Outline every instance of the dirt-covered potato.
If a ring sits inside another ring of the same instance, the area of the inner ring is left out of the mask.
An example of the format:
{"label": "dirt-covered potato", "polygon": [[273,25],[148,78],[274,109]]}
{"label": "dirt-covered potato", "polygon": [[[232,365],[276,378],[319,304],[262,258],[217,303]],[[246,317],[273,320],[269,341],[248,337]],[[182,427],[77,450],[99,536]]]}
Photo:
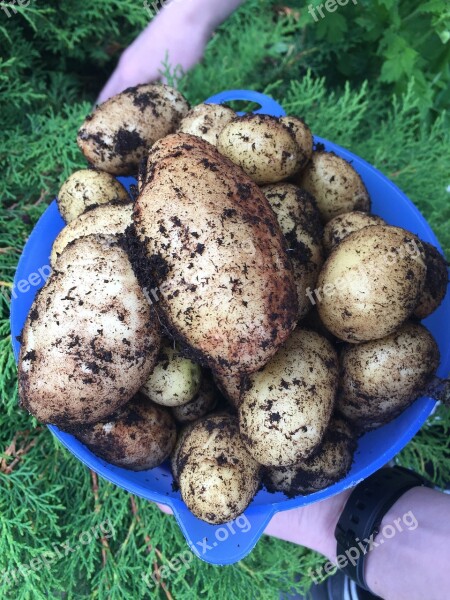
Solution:
{"label": "dirt-covered potato", "polygon": [[350,425],[344,419],[334,417],[331,421],[318,452],[295,466],[287,467],[269,468],[265,476],[265,483],[268,490],[272,492],[282,491],[289,497],[312,493],[333,485],[347,475],[353,462],[353,458],[357,445],[356,436]]}
{"label": "dirt-covered potato", "polygon": [[425,254],[425,261],[427,268],[426,280],[421,295],[420,293],[419,302],[414,311],[414,315],[421,320],[432,314],[441,304],[446,294],[449,278],[447,264],[441,253],[432,245],[426,242],[422,242]]}
{"label": "dirt-covered potato", "polygon": [[199,390],[195,395],[191,401],[183,405],[172,407],[171,412],[177,422],[182,423],[192,422],[204,416],[210,412],[216,407],[218,396],[218,391],[214,384],[210,375],[203,373]]}
{"label": "dirt-covered potato", "polygon": [[189,109],[189,105],[181,94],[172,87],[161,84],[147,84],[127,89],[98,106],[86,119],[78,133],[77,142],[86,159],[98,169],[117,175],[137,175],[139,163],[156,141],[175,131]]}
{"label": "dirt-covered potato", "polygon": [[310,129],[302,119],[296,117],[288,116],[280,118],[280,122],[287,126],[294,135],[302,154],[301,162],[299,168],[300,171],[304,169],[312,157],[313,151],[313,137]]}
{"label": "dirt-covered potato", "polygon": [[214,415],[206,418],[194,424],[182,437],[181,443],[177,448],[171,461],[177,460],[172,470],[177,474],[182,498],[188,507],[195,516],[211,524],[221,524],[234,520],[245,510],[253,498],[260,484],[261,468],[247,451],[240,437],[237,419],[229,415]]}
{"label": "dirt-covered potato", "polygon": [[332,152],[313,152],[311,161],[297,179],[298,185],[311,193],[315,198],[324,221],[326,222],[341,214],[354,211],[370,211],[371,201],[366,188],[360,176],[348,162]]}
{"label": "dirt-covered potato", "polygon": [[245,384],[246,376],[239,374],[229,374],[218,371],[214,372],[214,379],[217,386],[225,398],[236,410],[240,404],[242,391]]}
{"label": "dirt-covered potato", "polygon": [[179,486],[179,465],[183,466],[179,460],[179,457],[185,440],[196,425],[200,421],[196,421],[187,423],[188,424],[183,425],[178,434],[176,442],[170,457],[171,469],[175,483]]}
{"label": "dirt-covered potato", "polygon": [[155,363],[160,343],[159,324],[134,274],[126,254],[115,237],[92,235],[74,240],[58,260],[57,268],[37,295],[27,318],[22,334],[19,362],[19,393],[21,405],[42,422],[63,427],[97,422],[112,414],[132,398],[146,381]]}
{"label": "dirt-covered potato", "polygon": [[307,290],[315,288],[318,276],[324,260],[321,238],[323,230],[318,209],[314,199],[309,193],[291,184],[281,183],[264,186],[262,189],[277,217],[282,232],[287,242],[289,256],[293,266],[299,306],[298,319],[302,319],[313,306],[307,294]]}
{"label": "dirt-covered potato", "polygon": [[297,141],[296,132],[283,123],[277,118],[266,115],[250,114],[243,117],[237,118],[231,122],[220,132],[218,140],[218,148],[221,153],[243,169],[258,184],[276,183],[288,178],[298,171],[305,159],[304,154]]}
{"label": "dirt-covered potato", "polygon": [[115,202],[97,206],[82,214],[74,220],[69,223],[59,234],[54,241],[50,257],[50,263],[53,269],[55,267],[57,260],[69,243],[78,238],[93,234],[119,235],[124,233],[127,227],[131,225],[133,205],[131,201],[125,202]]}
{"label": "dirt-covered potato", "polygon": [[243,393],[239,409],[239,422],[241,435],[248,450],[257,461],[266,466],[286,466],[295,464],[311,455],[318,447],[328,426],[333,409],[338,382],[338,360],[336,352],[328,341],[315,332],[297,328],[285,344],[264,368],[248,377],[249,384]]}
{"label": "dirt-covered potato", "polygon": [[157,404],[170,407],[181,406],[190,402],[199,391],[202,377],[201,367],[182,355],[179,349],[173,341],[166,338],[163,338],[156,364],[147,381],[141,389],[141,393],[145,394],[149,399]]}
{"label": "dirt-covered potato", "polygon": [[171,453],[176,441],[176,426],[168,410],[154,404],[143,396],[138,394],[120,410],[110,417],[92,425],[83,425],[69,431],[74,435],[96,455],[114,465],[135,471],[148,470],[160,465]]}
{"label": "dirt-covered potato", "polygon": [[355,345],[348,345],[343,348],[340,357],[341,369],[340,388],[338,393],[337,410],[360,430],[364,431],[378,427],[392,420],[418,397],[434,376],[440,360],[439,350],[435,341],[427,329],[422,324],[407,322],[395,332],[382,339]]}
{"label": "dirt-covered potato", "polygon": [[237,167],[221,155],[214,146],[197,137],[186,134],[175,134],[157,142],[149,156],[147,181],[136,201],[134,213],[134,231],[129,232],[129,252],[142,285],[148,289],[157,287],[159,300],[155,306],[172,335],[189,350],[194,361],[211,369],[239,373],[254,371],[266,363],[294,327],[298,311],[293,271],[276,217],[260,188]]}
{"label": "dirt-covered potato", "polygon": [[181,121],[178,131],[184,133],[195,135],[216,146],[217,146],[219,134],[227,124],[236,118],[236,113],[230,108],[224,105],[212,104],[201,104],[192,108]]}
{"label": "dirt-covered potato", "polygon": [[59,211],[66,223],[70,223],[89,208],[95,206],[112,202],[128,202],[130,198],[126,190],[118,180],[108,173],[91,169],[82,169],[71,174],[61,187],[57,199],[57,203]]}
{"label": "dirt-covered potato", "polygon": [[336,247],[327,260],[320,274],[314,294],[314,300],[317,304],[320,317],[327,329],[342,340],[354,343],[382,338],[391,333],[410,317],[416,307],[425,282],[426,266],[423,257],[423,247],[419,239],[414,235],[400,228],[379,225],[364,228],[351,234]]}
{"label": "dirt-covered potato", "polygon": [[384,225],[385,221],[380,217],[360,211],[352,211],[354,212],[345,213],[334,218],[325,225],[323,236],[323,246],[327,255],[345,238],[352,233],[368,226],[379,225]]}

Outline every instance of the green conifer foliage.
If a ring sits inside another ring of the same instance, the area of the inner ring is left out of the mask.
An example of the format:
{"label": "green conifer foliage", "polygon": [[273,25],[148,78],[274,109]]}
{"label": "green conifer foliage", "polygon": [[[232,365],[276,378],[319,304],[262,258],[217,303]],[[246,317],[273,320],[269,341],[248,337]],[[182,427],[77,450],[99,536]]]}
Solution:
{"label": "green conifer foliage", "polygon": [[[132,496],[98,478],[61,447],[48,431],[17,407],[17,382],[9,329],[9,301],[15,268],[26,238],[63,181],[75,169],[85,164],[75,142],[76,132],[122,50],[149,21],[140,0],[61,0],[50,2],[32,0],[27,7],[16,4],[14,14],[6,1],[0,1],[0,200],[0,597],[19,600],[64,599],[183,598],[277,599],[280,591],[302,591],[310,585],[309,569],[322,564],[322,558],[300,547],[263,537],[249,557],[235,565],[219,569],[194,558],[191,565],[167,577],[163,585],[148,587],[142,575],[150,575],[187,547],[174,519],[161,513],[156,506]],[[315,133],[351,149],[379,168],[408,194],[428,219],[448,254],[450,250],[450,207],[448,157],[450,130],[444,109],[447,105],[449,23],[444,1],[412,2],[390,0],[362,1],[353,9],[351,3],[316,25],[297,2],[287,2],[287,7],[273,0],[249,0],[213,36],[202,64],[184,77],[168,64],[163,68],[194,104],[223,89],[246,88],[269,93],[279,100],[288,112],[304,117]],[[449,411],[441,407],[396,460],[423,473],[431,469],[439,485],[450,481]],[[88,543],[80,544],[80,535],[108,521],[115,534],[104,533]],[[396,52],[406,48],[404,61],[396,65]],[[377,55],[369,65],[364,48]],[[413,40],[424,38],[416,48]],[[413,6],[408,16],[406,5]]]}

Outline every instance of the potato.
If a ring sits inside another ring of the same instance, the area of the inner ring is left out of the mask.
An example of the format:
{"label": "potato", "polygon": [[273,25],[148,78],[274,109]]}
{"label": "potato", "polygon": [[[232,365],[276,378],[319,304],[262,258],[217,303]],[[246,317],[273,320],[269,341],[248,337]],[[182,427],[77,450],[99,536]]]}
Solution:
{"label": "potato", "polygon": [[59,234],[54,241],[50,258],[50,263],[53,269],[55,267],[57,260],[69,243],[76,239],[92,234],[99,234],[116,235],[123,234],[128,226],[132,224],[132,213],[133,205],[131,201],[125,202],[118,202],[101,205],[95,207],[82,214],[74,220],[69,223]]}
{"label": "potato", "polygon": [[213,146],[195,136],[176,134],[158,142],[150,154],[147,181],[136,201],[134,213],[135,237],[129,236],[129,252],[143,286],[148,289],[157,288],[158,301],[155,306],[172,335],[189,349],[194,361],[213,370],[242,374],[256,370],[266,363],[294,328],[298,311],[293,272],[276,218],[261,190],[237,167],[221,156]]}
{"label": "potato", "polygon": [[323,252],[321,240],[323,229],[320,220],[320,214],[314,199],[309,193],[291,184],[282,183],[269,185],[262,188],[264,193],[276,215],[281,228],[288,245],[288,254],[292,262],[293,266],[299,306],[298,319],[302,319],[308,312],[312,306],[306,290],[315,288],[318,276],[323,263]]}
{"label": "potato", "polygon": [[264,368],[248,377],[250,386],[242,394],[242,398],[239,408],[239,422],[241,435],[248,450],[259,463],[266,466],[289,466],[307,458],[317,449],[328,426],[334,404],[338,381],[338,359],[335,351],[327,340],[314,332],[297,328],[285,344]]}
{"label": "potato", "polygon": [[196,517],[212,524],[221,524],[234,520],[245,510],[253,498],[260,484],[261,472],[260,466],[248,453],[239,435],[237,419],[229,415],[214,415],[206,418],[198,422],[183,435],[181,446],[177,448],[175,455],[176,463],[172,468],[178,476],[181,495],[187,506]]}
{"label": "potato", "polygon": [[195,420],[197,421],[186,423],[181,429],[178,434],[177,440],[170,457],[171,469],[175,483],[179,486],[179,466],[183,467],[186,461],[186,457],[183,454],[184,459],[182,464],[179,460],[180,455],[183,448],[184,441],[188,436],[191,431],[196,427],[199,421]]}
{"label": "potato", "polygon": [[371,201],[366,188],[360,176],[348,162],[332,152],[321,152],[313,152],[311,161],[295,181],[299,186],[310,192],[315,198],[324,221],[327,222],[338,215],[354,211],[370,211]]}
{"label": "potato", "polygon": [[35,299],[23,329],[19,363],[19,393],[21,405],[43,423],[50,423],[63,427],[97,422],[112,414],[129,401],[146,381],[156,361],[160,342],[159,324],[137,281],[125,252],[114,237],[91,235],[74,241],[60,257],[57,267]]}
{"label": "potato", "polygon": [[141,390],[149,399],[157,404],[170,407],[181,406],[190,402],[199,391],[201,382],[201,367],[182,355],[172,340],[163,337],[162,343],[155,367]]}
{"label": "potato", "polygon": [[357,447],[356,436],[350,425],[344,419],[334,417],[331,422],[318,452],[311,457],[294,466],[286,467],[274,467],[268,470],[265,479],[267,489],[272,492],[282,491],[289,497],[312,493],[328,487],[339,481],[348,474],[353,461],[354,453]]}
{"label": "potato", "polygon": [[302,119],[296,117],[289,116],[280,118],[280,122],[287,127],[294,135],[302,154],[302,159],[298,170],[303,170],[311,159],[313,152],[313,137],[311,131],[307,125]]}
{"label": "potato", "polygon": [[420,319],[424,319],[433,313],[441,304],[447,292],[448,280],[448,272],[446,260],[437,249],[432,245],[426,242],[422,242],[425,254],[425,261],[427,268],[426,280],[422,291],[419,298],[419,302],[414,311],[414,316]]}
{"label": "potato", "polygon": [[334,248],[345,238],[352,233],[368,226],[377,225],[383,225],[387,223],[380,217],[360,211],[352,211],[354,212],[345,213],[334,218],[325,225],[323,236],[323,246],[328,256]]}
{"label": "potato", "polygon": [[400,228],[388,226],[371,226],[360,230],[350,235],[338,245],[328,258],[320,274],[316,289],[311,297],[313,302],[317,302],[320,317],[327,329],[342,340],[354,343],[382,338],[391,333],[409,318],[417,305],[425,280],[426,268],[423,258],[423,246],[416,236]]}
{"label": "potato", "polygon": [[215,104],[201,104],[192,108],[181,121],[178,131],[184,133],[195,135],[216,146],[217,146],[219,135],[223,128],[236,117],[236,113],[230,108],[226,106]]}
{"label": "potato", "polygon": [[203,373],[199,390],[195,395],[191,401],[183,405],[172,407],[171,412],[178,423],[186,423],[194,421],[204,416],[210,412],[216,407],[218,395],[218,391],[213,382],[211,376]]}
{"label": "potato", "polygon": [[291,176],[298,171],[305,160],[305,156],[297,141],[296,132],[278,119],[267,115],[250,114],[235,119],[220,132],[217,147],[221,153],[243,169],[258,184],[276,183]]}
{"label": "potato", "polygon": [[231,374],[215,371],[214,374],[214,379],[217,386],[225,398],[230,403],[233,408],[237,410],[241,400],[242,391],[246,381],[246,376],[239,374]]}
{"label": "potato", "polygon": [[378,427],[390,421],[411,404],[423,391],[434,375],[441,359],[436,342],[426,328],[420,324],[407,322],[396,331],[382,339],[355,345],[345,346],[340,355],[341,375],[337,406],[338,411],[359,429],[365,431]]}
{"label": "potato", "polygon": [[60,214],[66,223],[70,223],[89,208],[94,206],[118,201],[123,203],[131,200],[126,190],[118,180],[110,174],[90,169],[83,169],[72,173],[69,177],[63,184],[58,194],[57,203]]}
{"label": "potato", "polygon": [[181,94],[173,88],[162,84],[147,84],[129,88],[100,105],[86,119],[78,133],[77,142],[86,159],[98,169],[116,175],[136,175],[140,161],[144,157],[155,142],[176,130],[189,109],[189,105]]}
{"label": "potato", "polygon": [[137,395],[121,409],[116,413],[103,421],[92,425],[82,425],[69,432],[74,435],[96,455],[114,465],[135,471],[139,471],[151,469],[161,464],[170,455],[176,440],[176,429],[174,421],[167,410],[152,403],[142,395]]}

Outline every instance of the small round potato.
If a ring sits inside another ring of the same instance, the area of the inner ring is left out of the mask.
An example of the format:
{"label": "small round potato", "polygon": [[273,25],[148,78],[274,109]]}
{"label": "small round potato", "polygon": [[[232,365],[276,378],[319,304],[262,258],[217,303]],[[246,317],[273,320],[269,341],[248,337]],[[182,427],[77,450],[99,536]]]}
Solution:
{"label": "small round potato", "polygon": [[302,158],[299,170],[303,170],[311,159],[313,152],[313,137],[310,129],[302,119],[296,117],[288,116],[280,118],[280,122],[289,128],[295,136],[298,145],[302,153]]}
{"label": "small round potato", "polygon": [[311,161],[298,179],[298,184],[312,194],[316,200],[324,221],[326,222],[341,214],[354,211],[370,211],[371,201],[366,188],[360,176],[347,161],[333,153],[320,151],[313,153]]}
{"label": "small round potato", "polygon": [[249,389],[243,392],[239,412],[239,421],[241,435],[250,453],[261,464],[269,467],[287,466],[295,464],[311,455],[317,448],[322,440],[333,410],[338,381],[338,360],[336,352],[327,340],[314,332],[297,328],[285,344],[264,368],[257,372],[249,375]]}
{"label": "small round potato", "polygon": [[116,235],[123,234],[128,226],[132,224],[132,215],[133,205],[131,201],[125,202],[116,202],[97,206],[82,214],[74,220],[69,223],[59,234],[54,241],[50,258],[50,264],[54,269],[58,258],[69,244],[74,240],[92,234],[101,234]]}
{"label": "small round potato", "polygon": [[447,265],[446,261],[440,252],[432,245],[426,242],[422,242],[425,253],[425,260],[427,267],[427,271],[425,284],[419,299],[419,302],[414,312],[414,316],[420,319],[424,319],[433,313],[441,304],[446,294],[449,279]]}
{"label": "small round potato", "polygon": [[354,343],[382,338],[391,333],[410,317],[416,307],[425,281],[426,271],[422,244],[416,236],[400,228],[378,225],[364,228],[351,234],[336,247],[327,260],[320,274],[314,294],[320,317],[326,328],[342,340]]}
{"label": "small round potato", "polygon": [[184,405],[172,407],[171,412],[177,422],[182,423],[192,422],[204,416],[213,410],[217,403],[218,391],[210,377],[205,373],[203,373],[199,390],[192,400]]}
{"label": "small round potato", "polygon": [[289,256],[293,266],[299,306],[298,319],[302,319],[312,307],[307,291],[315,288],[318,276],[323,263],[323,252],[321,240],[323,230],[320,219],[320,214],[314,199],[309,193],[291,184],[281,183],[264,186],[262,189],[277,217],[282,232],[287,242]]}
{"label": "small round potato", "polygon": [[189,434],[196,426],[199,421],[194,421],[186,424],[182,427],[178,434],[177,440],[170,457],[171,465],[171,469],[175,483],[179,486],[179,465],[183,466],[179,460],[179,457],[182,450],[185,439],[187,438]]}
{"label": "small round potato", "polygon": [[282,491],[289,497],[312,493],[333,485],[347,475],[350,469],[357,444],[355,433],[350,426],[344,419],[334,417],[331,421],[319,451],[309,458],[294,466],[273,468],[269,469],[265,478],[266,487],[270,492]]}
{"label": "small round potato", "polygon": [[181,444],[177,447],[172,459],[173,470],[177,475],[182,497],[188,507],[195,516],[211,524],[221,524],[234,520],[245,510],[253,498],[260,484],[261,474],[261,467],[247,451],[240,437],[237,419],[232,416],[222,414],[208,417],[195,423],[182,436]]}
{"label": "small round potato", "polygon": [[384,225],[385,221],[380,217],[360,211],[352,211],[354,212],[345,213],[334,218],[325,225],[323,236],[323,246],[327,255],[345,238],[352,233],[368,226],[379,225]]}
{"label": "small round potato", "polygon": [[117,201],[124,202],[130,201],[130,198],[126,190],[118,180],[110,174],[91,169],[84,169],[73,172],[63,184],[58,194],[57,201],[59,211],[66,223],[70,223],[90,207]]}
{"label": "small round potato", "polygon": [[148,380],[141,390],[149,399],[157,404],[170,407],[181,406],[190,402],[199,391],[202,377],[201,367],[189,359],[183,357],[173,341],[166,338],[163,340],[155,367]]}
{"label": "small round potato", "polygon": [[215,146],[217,146],[219,134],[227,124],[236,118],[236,113],[230,108],[226,106],[215,104],[201,104],[192,108],[181,121],[178,131],[200,137]]}
{"label": "small round potato", "polygon": [[294,132],[285,125],[279,119],[266,115],[250,114],[243,117],[237,118],[224,127],[219,135],[218,142],[218,148],[221,153],[243,169],[258,184],[276,183],[291,176],[298,171],[304,159],[304,155],[297,142]]}
{"label": "small round potato", "polygon": [[114,465],[135,471],[148,470],[160,465],[170,454],[176,441],[176,428],[173,420],[167,410],[150,402],[143,396],[138,394],[121,410],[106,420],[93,425],[81,426],[69,432],[74,435],[96,455]]}
{"label": "small round potato", "polygon": [[156,141],[174,132],[189,109],[189,105],[181,94],[174,88],[161,84],[147,84],[129,88],[111,98],[96,108],[92,114],[88,116],[79,131],[77,141],[80,148],[87,160],[97,168],[115,175],[136,175],[141,161]]}
{"label": "small round potato", "polygon": [[435,341],[427,329],[422,324],[407,322],[395,332],[382,339],[344,347],[340,355],[341,369],[340,389],[338,395],[337,410],[360,430],[365,431],[378,427],[390,421],[406,408],[417,398],[434,376],[440,360],[439,350]]}

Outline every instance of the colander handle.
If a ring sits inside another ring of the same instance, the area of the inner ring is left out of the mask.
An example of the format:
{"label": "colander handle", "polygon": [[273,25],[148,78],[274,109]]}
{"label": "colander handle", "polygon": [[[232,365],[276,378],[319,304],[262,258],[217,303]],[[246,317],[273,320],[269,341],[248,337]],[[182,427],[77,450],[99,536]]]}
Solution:
{"label": "colander handle", "polygon": [[[264,94],[250,90],[227,90],[220,93],[209,98],[205,103],[218,104],[237,100],[254,102],[260,105],[260,108],[252,112],[258,114],[268,114],[277,117],[281,117],[286,115],[286,113],[280,104],[270,97]],[[237,113],[241,115],[245,113]]]}
{"label": "colander handle", "polygon": [[193,555],[211,564],[221,565],[234,564],[249,554],[261,536],[275,511],[271,505],[253,506],[249,516],[245,513],[233,521],[220,526],[210,525],[196,518],[181,500],[175,500],[171,505],[176,519],[186,539],[188,546],[185,556],[186,560],[193,559]]}

